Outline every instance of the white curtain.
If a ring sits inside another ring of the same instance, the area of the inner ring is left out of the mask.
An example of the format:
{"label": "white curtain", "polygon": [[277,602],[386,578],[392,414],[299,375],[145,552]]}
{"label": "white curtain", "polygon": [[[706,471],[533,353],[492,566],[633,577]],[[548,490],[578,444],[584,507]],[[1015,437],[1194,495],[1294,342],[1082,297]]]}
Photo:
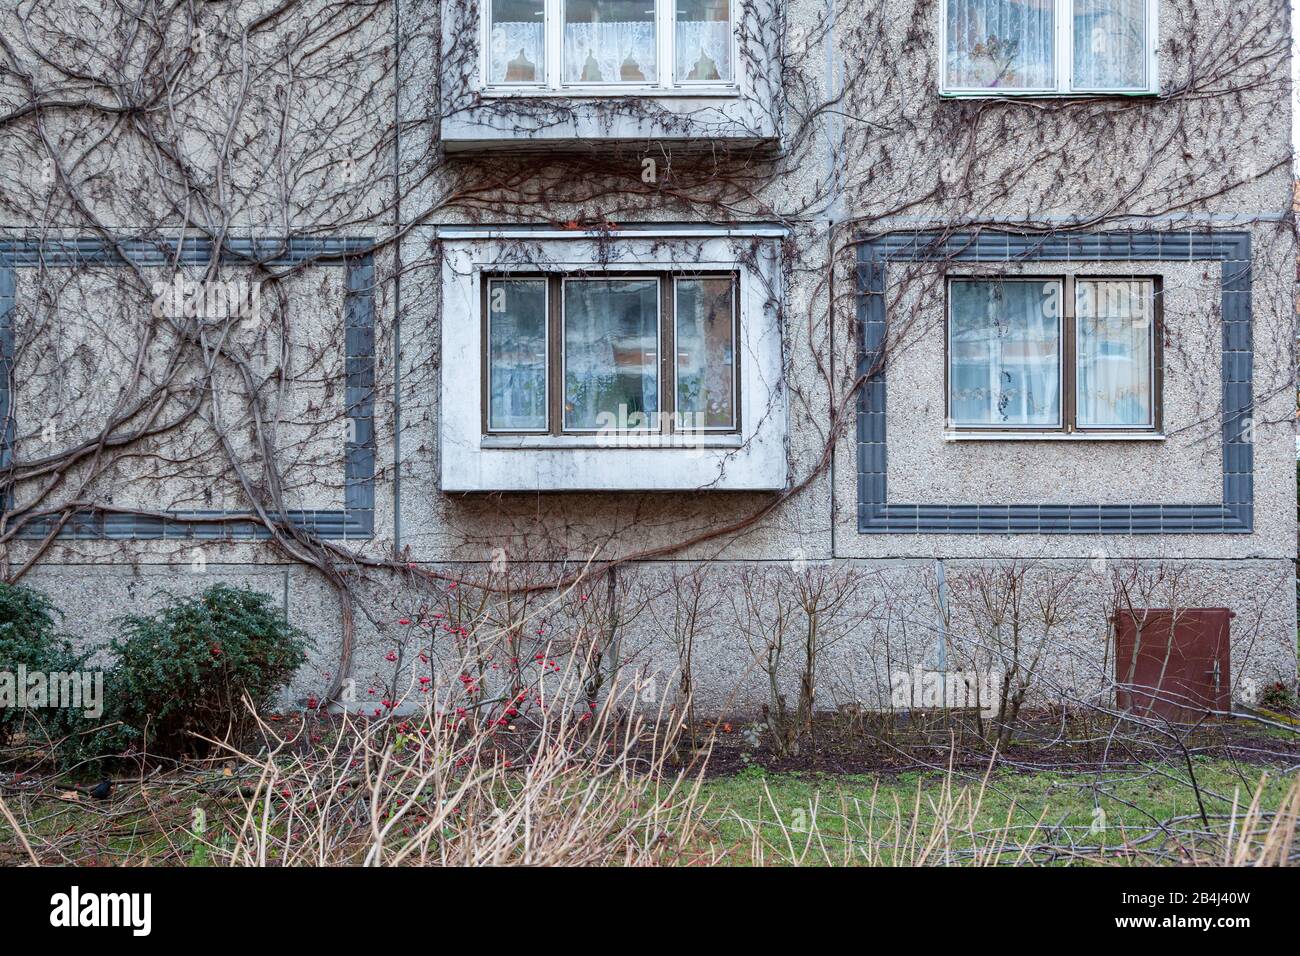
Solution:
{"label": "white curtain", "polygon": [[1060,413],[1059,282],[972,280],[955,282],[951,285],[949,411],[955,425],[981,426],[1058,426]]}
{"label": "white curtain", "polygon": [[[621,21],[590,23],[566,23],[564,31],[564,82],[601,82],[605,83],[636,82],[652,83],[657,81],[655,58],[655,24],[651,21]],[[624,70],[629,75],[623,80]]]}
{"label": "white curtain", "polygon": [[[676,35],[676,79],[681,80],[714,80],[728,83],[731,79],[732,28],[729,21],[688,21],[678,20],[675,25]],[[712,70],[707,69],[711,60]]]}
{"label": "white curtain", "polygon": [[1078,414],[1080,426],[1140,427],[1152,425],[1152,373],[1153,309],[1150,283],[1139,281],[1081,281],[1077,283]]}
{"label": "white curtain", "polygon": [[947,31],[947,85],[956,88],[1049,88],[1053,86],[1054,23],[1053,0],[949,0]]}
{"label": "white curtain", "polygon": [[[490,75],[492,83],[544,81],[544,26],[539,22],[504,21],[492,23],[490,45]],[[526,63],[533,66],[533,75],[529,76]]]}
{"label": "white curtain", "polygon": [[611,424],[621,427],[645,427],[623,418],[623,413],[653,418],[658,410],[657,286],[654,280],[627,279],[623,280],[583,280],[566,283],[564,327],[565,407],[564,420],[567,428],[596,429]]}
{"label": "white curtain", "polygon": [[1075,88],[1100,90],[1145,88],[1147,84],[1146,23],[1146,0],[1075,0],[1073,26],[1073,84]]}

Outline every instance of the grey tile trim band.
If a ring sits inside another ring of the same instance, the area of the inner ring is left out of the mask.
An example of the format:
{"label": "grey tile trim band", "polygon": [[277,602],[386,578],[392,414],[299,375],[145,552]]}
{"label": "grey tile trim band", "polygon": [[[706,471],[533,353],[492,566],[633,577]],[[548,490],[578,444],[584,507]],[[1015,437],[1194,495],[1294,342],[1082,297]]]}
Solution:
{"label": "grey tile trim band", "polygon": [[1248,232],[1194,231],[1025,234],[1007,232],[949,233],[928,231],[859,236],[858,262],[859,375],[872,368],[886,341],[887,272],[891,262],[1075,262],[1220,260],[1221,264],[1223,501],[1196,505],[1135,504],[906,504],[889,502],[887,492],[886,416],[887,384],[884,368],[865,383],[859,395],[857,427],[858,529],[860,533],[1066,534],[1159,534],[1250,533],[1253,529],[1253,446],[1248,423],[1252,415],[1251,242]]}
{"label": "grey tile trim band", "polygon": [[[290,510],[281,517],[285,524],[327,538],[370,538],[374,531],[374,483],[376,456],[374,423],[375,333],[373,242],[368,239],[232,239],[221,248],[221,261],[281,267],[341,267],[346,272],[345,330],[345,414],[354,421],[345,450],[344,501],[342,510]],[[17,268],[50,267],[199,264],[210,261],[214,244],[208,239],[186,238],[175,244],[131,240],[115,244],[99,239],[55,240],[0,240],[0,420],[5,424],[0,440],[0,471],[13,465],[17,409],[11,414],[12,378],[14,373],[16,272]],[[91,511],[75,514],[59,533],[61,537],[84,539],[264,539],[270,534],[248,511],[172,511],[161,517]],[[45,537],[55,525],[52,518],[40,518],[24,526],[21,537]]]}

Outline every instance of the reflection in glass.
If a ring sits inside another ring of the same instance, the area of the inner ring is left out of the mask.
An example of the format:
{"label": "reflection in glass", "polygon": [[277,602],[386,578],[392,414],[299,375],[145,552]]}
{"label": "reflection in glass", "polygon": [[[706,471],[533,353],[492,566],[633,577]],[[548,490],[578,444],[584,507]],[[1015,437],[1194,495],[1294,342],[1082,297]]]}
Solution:
{"label": "reflection in glass", "polygon": [[955,426],[1060,426],[1060,343],[1061,283],[1056,281],[995,279],[991,280],[951,280],[949,287],[949,414]]}
{"label": "reflection in glass", "polygon": [[488,284],[489,396],[489,429],[501,431],[544,431],[547,427],[546,343],[547,339],[547,282],[542,279],[515,280],[493,279]]}
{"label": "reflection in glass", "polygon": [[1078,364],[1077,385],[1078,424],[1082,427],[1148,427],[1153,425],[1153,381],[1154,307],[1153,284],[1148,280],[1079,280],[1076,284],[1076,313]]}
{"label": "reflection in glass", "polygon": [[566,429],[589,430],[609,428],[658,428],[658,279],[611,279],[607,280],[569,280],[564,283],[564,425]]}
{"label": "reflection in glass", "polygon": [[1049,89],[1054,87],[1054,0],[949,0],[946,27],[947,41],[946,86],[951,89]]}
{"label": "reflection in glass", "polygon": [[1147,29],[1146,0],[1075,0],[1073,10],[1073,85],[1075,89],[1103,90],[1145,89],[1147,85]]}
{"label": "reflection in glass", "polygon": [[542,83],[545,78],[544,0],[491,0],[491,22],[489,48],[489,79],[491,83]]}
{"label": "reflection in glass", "polygon": [[729,278],[676,279],[676,389],[677,411],[682,428],[730,428],[734,426],[735,360],[734,336],[735,324],[734,281]]}

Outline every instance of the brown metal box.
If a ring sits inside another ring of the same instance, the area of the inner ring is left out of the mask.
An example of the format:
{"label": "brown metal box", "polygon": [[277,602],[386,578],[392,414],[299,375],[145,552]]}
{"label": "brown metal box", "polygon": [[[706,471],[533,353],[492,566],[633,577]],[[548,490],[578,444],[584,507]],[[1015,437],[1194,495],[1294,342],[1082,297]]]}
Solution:
{"label": "brown metal box", "polygon": [[1231,706],[1229,635],[1232,612],[1225,608],[1149,609],[1120,612],[1115,618],[1117,706],[1140,716],[1157,716],[1176,722],[1195,722],[1211,711],[1228,712]]}

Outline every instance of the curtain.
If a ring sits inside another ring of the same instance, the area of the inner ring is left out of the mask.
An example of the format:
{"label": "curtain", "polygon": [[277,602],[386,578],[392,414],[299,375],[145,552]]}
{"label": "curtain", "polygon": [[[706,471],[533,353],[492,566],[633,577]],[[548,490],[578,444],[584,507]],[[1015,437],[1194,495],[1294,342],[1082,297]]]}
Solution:
{"label": "curtain", "polygon": [[611,22],[566,22],[564,30],[565,65],[564,82],[643,83],[657,82],[655,55],[655,25],[653,21],[615,21]]}
{"label": "curtain", "polygon": [[1147,84],[1146,0],[1075,0],[1073,19],[1073,84],[1076,89],[1094,89],[1099,90],[1145,88]]}
{"label": "curtain", "polygon": [[954,425],[985,426],[1058,426],[1060,421],[1060,346],[1059,329],[1060,283],[1037,280],[959,280],[950,284],[950,327],[949,414]]}
{"label": "curtain", "polygon": [[492,83],[513,82],[540,82],[544,80],[544,25],[539,22],[504,21],[492,23],[490,46],[490,75]]}
{"label": "curtain", "polygon": [[732,31],[730,22],[726,20],[694,21],[689,20],[678,20],[675,25],[676,33],[676,76],[678,80],[713,80],[728,83],[732,77],[731,65]]}
{"label": "curtain", "polygon": [[947,40],[947,85],[956,88],[1048,88],[1054,86],[1053,58],[1054,44],[1053,0],[950,0],[948,7]]}
{"label": "curtain", "polygon": [[657,280],[578,280],[565,283],[564,353],[565,371],[565,427],[580,429],[643,427],[649,422],[638,424],[632,416],[644,416],[654,421],[658,411],[658,311]]}
{"label": "curtain", "polygon": [[493,280],[489,285],[489,327],[490,389],[489,426],[495,429],[543,430],[547,424],[546,409],[547,283],[539,280]]}
{"label": "curtain", "polygon": [[1141,427],[1152,425],[1153,374],[1152,370],[1153,308],[1151,283],[1141,281],[1081,281],[1077,283],[1077,335],[1078,365],[1077,396],[1079,424],[1083,426]]}
{"label": "curtain", "polygon": [[676,283],[676,354],[677,410],[683,428],[706,428],[729,427],[734,423],[734,282],[729,278],[719,279],[679,279]]}

